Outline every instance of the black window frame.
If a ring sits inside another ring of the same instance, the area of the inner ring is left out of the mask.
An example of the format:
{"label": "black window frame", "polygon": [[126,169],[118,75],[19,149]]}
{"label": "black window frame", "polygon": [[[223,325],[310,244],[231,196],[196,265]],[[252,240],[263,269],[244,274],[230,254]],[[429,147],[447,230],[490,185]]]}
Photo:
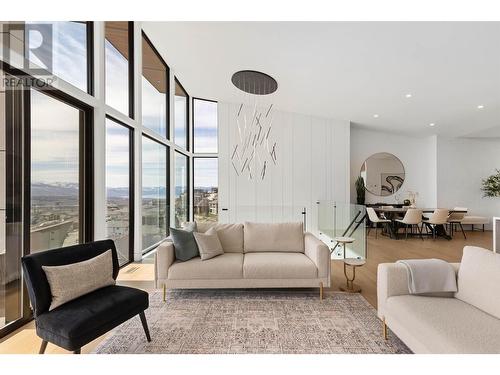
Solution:
{"label": "black window frame", "polygon": [[196,137],[195,136],[195,124],[196,120],[195,111],[195,103],[194,105],[195,100],[205,101],[215,103],[219,104],[218,103],[218,101],[214,100],[206,99],[198,97],[192,97],[192,110],[193,108],[192,119],[191,127],[192,135],[192,152],[194,155],[197,154],[209,154],[218,155],[219,151],[219,147],[218,136],[219,132],[217,123],[217,151],[208,153],[206,152],[196,152],[195,141]]}
{"label": "black window frame", "polygon": [[185,126],[186,132],[186,148],[183,148],[175,142],[175,117],[174,120],[174,136],[173,143],[175,144],[182,149],[188,152],[191,150],[190,144],[190,133],[191,135],[190,126],[190,106],[191,98],[188,92],[187,91],[178,79],[177,77],[174,77],[174,99],[175,97],[175,90],[176,90],[175,86],[177,83],[186,95],[186,122]]}
{"label": "black window frame", "polygon": [[[134,40],[134,21],[125,21],[128,22],[128,52],[129,56],[128,61],[128,76],[129,80],[128,89],[128,102],[129,110],[127,116],[132,119],[135,119],[135,99],[134,68],[135,64],[134,53],[135,49]],[[104,85],[106,91],[106,78],[105,76]],[[104,31],[104,39],[106,42],[106,34]],[[106,69],[104,65],[104,74],[106,74]],[[110,21],[104,21],[104,25],[105,24]],[[104,60],[106,55],[104,50]],[[115,108],[118,112],[122,113],[122,112]],[[106,48],[104,44],[104,49]],[[105,64],[106,66],[106,59]]]}
{"label": "black window frame", "polygon": [[[128,262],[120,266],[120,268],[134,261],[135,229],[135,158],[135,146],[134,148],[135,143],[134,139],[135,135],[135,129],[126,124],[110,115],[106,115],[104,120],[108,119],[126,128],[129,132],[129,258]],[[107,189],[107,186],[104,187]],[[106,121],[105,126],[106,128]],[[107,199],[106,202],[107,205]]]}
{"label": "black window frame", "polygon": [[[166,112],[165,116],[166,122],[166,134],[164,135],[158,133],[154,130],[144,126],[142,123],[142,117],[140,120],[143,127],[156,134],[171,141],[170,122],[170,94],[171,90],[170,79],[170,68],[155,47],[145,32],[141,30],[142,43],[146,42],[152,50],[156,55],[160,61],[165,67],[166,71],[166,79],[167,89],[165,94],[166,104]],[[141,78],[144,78],[143,72],[141,69]],[[143,52],[141,43],[141,45],[141,55]],[[141,94],[141,104],[143,99]]]}
{"label": "black window frame", "polygon": [[[219,159],[218,154],[209,155],[200,153],[198,157],[196,154],[193,154],[192,159],[192,168],[191,172],[192,186],[191,192],[193,196],[192,209],[192,218],[193,222],[195,220],[194,213],[194,200],[195,178],[195,160],[198,159],[216,159],[217,161],[217,190],[219,190]],[[218,209],[217,215],[217,219],[219,219],[219,211]],[[217,202],[219,203],[219,192],[218,194],[217,192],[218,196]]]}
{"label": "black window frame", "polygon": [[[170,147],[167,143],[163,142],[159,139],[152,136],[144,132],[140,135],[165,147],[166,157],[166,202],[168,203],[166,211],[166,237],[170,236],[170,223],[171,219],[170,210],[170,198],[171,189],[170,162]],[[146,248],[142,247],[141,251],[143,257],[158,247],[164,240],[160,240],[160,241]],[[143,162],[141,157],[141,230],[142,228],[142,216],[143,218],[142,209],[143,199],[142,195],[143,191],[143,184],[142,180],[143,174]],[[141,140],[141,155],[143,150],[142,139]],[[141,232],[141,238],[142,236],[142,230]],[[141,240],[142,243],[142,237]]]}
{"label": "black window frame", "polygon": [[[191,162],[192,156],[191,158],[188,154],[184,153],[180,150],[174,150],[174,174],[175,172],[175,153],[178,153],[183,156],[186,157],[187,163],[186,179],[187,183],[187,190],[186,188],[187,196],[187,205],[186,220],[189,221],[191,220],[191,213],[193,212],[191,202],[191,178],[192,180],[191,172],[192,168],[191,167]],[[175,198],[174,200],[174,221],[175,219]],[[176,186],[174,186],[174,198],[175,196],[175,190]]]}
{"label": "black window frame", "polygon": [[[30,87],[30,90],[25,90],[24,103],[24,115],[25,119],[24,130],[24,187],[25,191],[24,200],[24,211],[25,223],[31,223],[31,108],[31,90],[36,90],[54,99],[62,102],[81,111],[81,116],[79,134],[79,200],[81,207],[79,211],[79,243],[84,243],[92,241],[94,237],[94,120],[94,108],[71,96],[58,90],[50,89],[46,90]],[[28,253],[30,250],[30,225],[25,225],[24,232],[24,245]]]}

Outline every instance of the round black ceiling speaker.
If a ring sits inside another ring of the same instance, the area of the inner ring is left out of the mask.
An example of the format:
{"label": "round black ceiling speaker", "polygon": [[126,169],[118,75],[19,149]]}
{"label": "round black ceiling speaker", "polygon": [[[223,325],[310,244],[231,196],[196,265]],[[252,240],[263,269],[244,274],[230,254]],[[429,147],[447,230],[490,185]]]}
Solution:
{"label": "round black ceiling speaker", "polygon": [[278,87],[277,81],[272,77],[267,74],[261,72],[250,70],[242,70],[234,73],[231,79],[232,83],[239,89],[247,93],[257,95],[266,95],[274,93]]}

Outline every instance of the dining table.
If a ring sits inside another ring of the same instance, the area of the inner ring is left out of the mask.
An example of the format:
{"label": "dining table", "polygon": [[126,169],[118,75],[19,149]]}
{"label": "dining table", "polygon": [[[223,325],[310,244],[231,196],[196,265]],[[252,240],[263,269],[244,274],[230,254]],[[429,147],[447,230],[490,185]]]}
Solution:
{"label": "dining table", "polygon": [[[388,227],[390,232],[385,234],[390,236],[392,238],[399,239],[398,233],[399,227],[395,219],[404,217],[404,215],[408,209],[413,208],[421,210],[423,214],[432,214],[437,208],[424,208],[405,206],[401,207],[375,206],[371,208],[373,208],[378,215],[383,214],[383,216],[391,221],[391,223]],[[445,225],[436,225],[436,236],[451,240],[452,238],[446,231]],[[449,209],[449,214],[456,213],[468,213],[464,210]]]}

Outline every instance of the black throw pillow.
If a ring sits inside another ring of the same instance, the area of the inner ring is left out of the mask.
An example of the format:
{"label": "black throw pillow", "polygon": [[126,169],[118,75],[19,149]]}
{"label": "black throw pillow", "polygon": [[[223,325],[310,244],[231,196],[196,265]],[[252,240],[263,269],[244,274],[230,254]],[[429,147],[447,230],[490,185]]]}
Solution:
{"label": "black throw pillow", "polygon": [[186,261],[198,256],[199,256],[199,250],[192,231],[188,231],[174,228],[170,228],[170,233],[174,246],[176,259],[180,261]]}

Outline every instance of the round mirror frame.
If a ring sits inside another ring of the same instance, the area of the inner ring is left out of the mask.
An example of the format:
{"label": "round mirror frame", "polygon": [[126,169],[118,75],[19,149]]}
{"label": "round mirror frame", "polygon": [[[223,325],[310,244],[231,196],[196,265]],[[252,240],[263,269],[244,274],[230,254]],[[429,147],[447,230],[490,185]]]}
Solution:
{"label": "round mirror frame", "polygon": [[[379,152],[369,156],[362,164],[360,170],[360,175],[363,179],[365,184],[365,190],[371,194],[378,196],[384,197],[391,196],[395,194],[400,190],[404,183],[406,175],[404,165],[398,157],[390,153],[386,152]],[[392,173],[394,174],[387,173],[385,180],[387,185],[383,185],[381,180],[381,193],[374,192],[369,189],[366,184],[367,178],[367,172],[364,177],[361,172],[366,171],[366,165],[369,159],[380,154],[384,154],[389,155],[401,165],[402,173]],[[381,194],[384,190],[387,194]],[[393,183],[395,180],[396,184]]]}

